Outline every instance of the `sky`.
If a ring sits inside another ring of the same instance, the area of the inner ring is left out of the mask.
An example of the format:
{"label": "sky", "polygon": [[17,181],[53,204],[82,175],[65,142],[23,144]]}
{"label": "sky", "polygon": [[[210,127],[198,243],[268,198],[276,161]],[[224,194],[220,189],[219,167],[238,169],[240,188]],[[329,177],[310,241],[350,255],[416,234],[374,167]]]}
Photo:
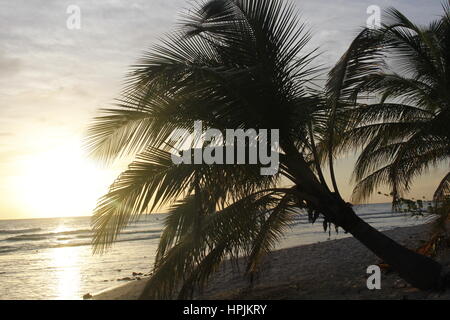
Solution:
{"label": "sky", "polygon": [[[0,219],[90,215],[98,198],[105,192],[114,179],[126,166],[126,159],[107,167],[86,157],[81,143],[88,124],[99,108],[111,106],[120,91],[129,66],[137,61],[144,51],[173,29],[180,11],[190,7],[190,1],[182,0],[101,1],[29,0],[0,0]],[[319,47],[322,53],[317,62],[329,68],[338,60],[360,28],[365,25],[368,18],[367,8],[373,4],[383,8],[394,6],[418,23],[427,23],[441,13],[441,2],[437,0],[356,1],[352,0],[296,0],[296,4],[314,34],[309,47]],[[417,180],[411,196],[429,198],[445,170],[440,168]],[[348,198],[352,189],[350,175],[355,156],[351,154],[337,162],[337,177],[343,195]],[[66,11],[74,5],[80,9],[80,28],[67,28],[74,11]],[[370,202],[387,202],[386,197],[374,196]]]}

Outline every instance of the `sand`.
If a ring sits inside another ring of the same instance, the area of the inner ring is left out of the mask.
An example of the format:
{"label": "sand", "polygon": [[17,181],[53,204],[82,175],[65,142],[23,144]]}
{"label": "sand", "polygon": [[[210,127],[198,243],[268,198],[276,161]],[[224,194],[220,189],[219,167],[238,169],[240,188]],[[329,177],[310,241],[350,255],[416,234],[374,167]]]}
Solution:
{"label": "sand", "polygon": [[[345,238],[273,251],[263,261],[258,278],[251,288],[247,277],[242,272],[245,268],[245,261],[240,261],[240,270],[231,266],[229,262],[225,262],[219,271],[212,277],[210,282],[203,292],[196,294],[195,299],[349,299],[450,299],[450,292],[439,293],[423,292],[411,287],[397,276],[394,272],[383,272],[381,278],[381,290],[367,290],[366,280],[369,275],[366,272],[368,266],[382,262],[354,238]],[[409,248],[416,248],[426,240],[430,229],[430,225],[421,225],[412,227],[398,228],[384,232],[390,237]],[[93,295],[93,299],[104,300],[130,300],[137,299],[144,286],[146,281],[142,279],[133,281],[111,289]],[[450,266],[450,254],[446,251],[437,258],[444,266]]]}

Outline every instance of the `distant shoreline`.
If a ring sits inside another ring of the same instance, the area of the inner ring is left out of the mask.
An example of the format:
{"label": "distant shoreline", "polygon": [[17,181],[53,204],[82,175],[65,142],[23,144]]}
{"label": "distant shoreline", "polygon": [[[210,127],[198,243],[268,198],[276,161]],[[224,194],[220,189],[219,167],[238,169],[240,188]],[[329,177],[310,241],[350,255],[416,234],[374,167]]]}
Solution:
{"label": "distant shoreline", "polygon": [[[376,264],[381,261],[354,238],[344,238],[284,249],[274,251],[264,259],[259,277],[256,281],[252,290],[249,290],[248,278],[230,266],[226,261],[223,266],[211,279],[210,283],[201,294],[197,294],[194,298],[199,299],[264,299],[268,300],[285,299],[450,299],[450,293],[439,295],[435,293],[422,292],[410,287],[393,272],[387,274],[383,272],[381,280],[381,290],[368,290],[366,286],[367,275],[366,270],[369,265]],[[430,224],[416,226],[395,228],[384,233],[401,244],[414,249],[426,240],[430,228]],[[134,281],[94,294],[92,299],[103,300],[132,300],[137,299],[145,285],[145,279]],[[442,257],[444,264],[450,264],[449,254]],[[244,261],[240,260],[240,271],[245,270]]]}

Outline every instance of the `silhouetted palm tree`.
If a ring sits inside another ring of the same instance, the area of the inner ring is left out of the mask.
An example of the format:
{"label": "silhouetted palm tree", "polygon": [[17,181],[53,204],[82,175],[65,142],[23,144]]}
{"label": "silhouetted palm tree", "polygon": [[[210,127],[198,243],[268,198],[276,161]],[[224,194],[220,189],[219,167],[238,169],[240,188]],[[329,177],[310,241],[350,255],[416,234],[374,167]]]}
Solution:
{"label": "silhouetted palm tree", "polygon": [[[145,213],[171,203],[158,250],[153,274],[147,285],[142,297],[149,298],[189,297],[196,285],[203,285],[224,258],[235,258],[242,253],[248,257],[247,272],[256,272],[262,256],[273,247],[300,208],[307,208],[314,220],[320,214],[327,223],[332,223],[349,232],[375,253],[398,270],[402,277],[417,287],[427,289],[436,287],[440,280],[441,266],[432,260],[406,249],[365,223],[339,195],[330,191],[324,180],[315,141],[328,131],[330,109],[326,98],[310,89],[318,70],[311,65],[315,57],[315,50],[309,51],[305,48],[310,37],[303,24],[299,23],[294,5],[278,0],[213,0],[194,9],[185,16],[180,30],[164,39],[162,45],[154,47],[135,67],[129,78],[129,84],[116,108],[104,110],[107,114],[97,118],[90,128],[88,144],[94,155],[102,159],[111,160],[121,155],[138,153],[137,158],[112,186],[109,192],[100,201],[93,217],[94,247],[98,250],[104,249],[114,241],[122,229]],[[280,171],[272,176],[260,176],[260,165],[204,165],[172,164],[168,140],[175,128],[192,129],[195,120],[201,120],[209,128],[228,129],[280,129]],[[290,182],[290,187],[278,187],[281,177]]]}
{"label": "silhouetted palm tree", "polygon": [[[385,23],[379,30],[363,30],[331,73],[327,91],[337,97],[340,104],[337,113],[341,119],[347,119],[340,125],[346,128],[336,140],[335,147],[338,152],[347,152],[352,148],[364,147],[355,166],[354,177],[357,182],[353,197],[355,201],[364,200],[381,186],[387,185],[391,190],[395,202],[410,188],[412,179],[424,173],[431,167],[448,164],[450,153],[450,130],[448,126],[450,122],[450,2],[443,6],[444,10],[442,17],[426,26],[418,26],[396,9],[389,9],[384,19]],[[361,94],[379,97],[377,102],[370,104],[356,103]],[[440,184],[445,185],[448,174]],[[443,194],[437,190],[435,198]]]}

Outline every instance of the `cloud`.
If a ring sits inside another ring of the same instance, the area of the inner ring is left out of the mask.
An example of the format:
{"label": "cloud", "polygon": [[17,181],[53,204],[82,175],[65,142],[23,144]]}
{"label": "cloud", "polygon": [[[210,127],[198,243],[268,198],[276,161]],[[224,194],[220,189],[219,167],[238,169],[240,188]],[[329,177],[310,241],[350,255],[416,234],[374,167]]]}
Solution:
{"label": "cloud", "polygon": [[[33,121],[37,118],[44,118],[55,123],[71,120],[73,114],[80,120],[79,114],[91,113],[99,107],[107,105],[116,97],[129,66],[137,61],[143,51],[156,42],[173,28],[180,11],[190,7],[191,0],[137,0],[132,2],[125,0],[93,1],[89,0],[36,0],[31,2],[27,0],[0,1],[0,42],[2,46],[0,53],[0,119],[20,117],[22,121]],[[360,28],[367,20],[367,7],[373,4],[373,0],[305,0],[296,2],[303,19],[311,29],[312,39],[308,49],[319,47],[321,54],[316,63],[328,68],[338,60]],[[403,11],[415,21],[426,22],[441,12],[440,1],[426,2],[417,0],[380,0],[379,5],[383,8],[394,5]],[[66,26],[67,6],[77,4],[81,11],[81,30],[69,30]]]}
{"label": "cloud", "polygon": [[8,78],[18,73],[20,70],[22,66],[22,62],[19,58],[11,57],[5,54],[5,52],[1,51],[0,52],[0,77],[3,77]]}

